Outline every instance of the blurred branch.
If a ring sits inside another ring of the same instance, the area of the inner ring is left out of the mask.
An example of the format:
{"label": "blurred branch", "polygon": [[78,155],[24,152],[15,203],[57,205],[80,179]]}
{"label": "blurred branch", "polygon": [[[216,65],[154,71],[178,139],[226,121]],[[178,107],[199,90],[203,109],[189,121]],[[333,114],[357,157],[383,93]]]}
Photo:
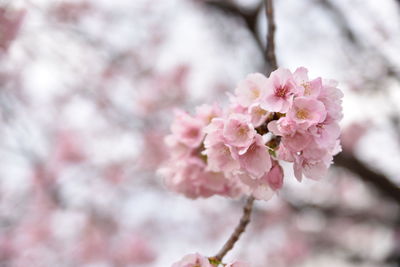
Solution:
{"label": "blurred branch", "polygon": [[386,216],[378,211],[370,210],[357,210],[340,206],[331,205],[327,206],[317,205],[304,202],[294,201],[286,201],[287,205],[296,213],[301,213],[310,211],[317,212],[327,218],[332,219],[338,218],[339,219],[349,219],[353,221],[358,223],[373,222],[378,223],[382,225],[391,227],[398,224],[395,213],[390,216]]}
{"label": "blurred branch", "polygon": [[397,142],[399,146],[400,144],[400,114],[394,113],[389,116],[390,121],[396,135],[397,139]]}
{"label": "blurred branch", "polygon": [[265,49],[258,33],[257,32],[257,16],[260,11],[262,7],[262,2],[256,8],[252,9],[246,9],[239,7],[233,3],[229,1],[223,1],[209,0],[205,1],[206,5],[210,7],[226,13],[226,14],[240,18],[244,21],[247,28],[252,35],[257,44],[260,51],[262,51],[264,58],[268,65],[267,73],[269,73],[276,69],[277,69],[277,62],[275,52],[275,34],[276,26],[274,20],[274,13],[272,0],[265,0],[266,11],[265,12],[267,18],[268,26],[267,41],[267,45],[266,49]]}
{"label": "blurred branch", "polygon": [[400,206],[400,188],[387,177],[386,176],[371,169],[366,165],[348,152],[343,152],[335,157],[335,163],[340,166],[345,168],[356,174],[364,181],[374,186],[382,195],[391,199],[395,202]]}
{"label": "blurred branch", "polygon": [[361,41],[357,36],[357,35],[354,31],[350,26],[347,18],[343,12],[329,0],[317,0],[325,9],[325,10],[329,11],[340,30],[344,33],[344,35],[349,42],[349,43],[354,45],[358,49],[364,50],[368,50],[378,57],[382,64],[385,68],[386,74],[390,77],[395,78],[400,83],[400,73],[397,69],[383,53],[376,47],[372,48],[367,48],[365,45],[365,40]]}
{"label": "blurred branch", "polygon": [[324,8],[330,12],[334,19],[337,25],[344,34],[348,40],[358,46],[361,46],[361,44],[353,31],[349,26],[347,22],[347,19],[341,11],[334,5],[328,0],[318,0],[318,1]]}
{"label": "blurred branch", "polygon": [[244,21],[247,28],[252,35],[257,44],[258,48],[262,51],[264,48],[260,37],[257,32],[257,16],[263,6],[260,4],[255,8],[251,9],[247,9],[241,8],[229,1],[208,0],[204,3],[209,7],[218,10],[225,13],[225,14],[239,18]]}
{"label": "blurred branch", "polygon": [[[387,264],[391,264],[398,263],[398,254],[391,254],[387,256],[380,259],[376,259],[367,254],[362,254],[359,252],[353,250],[348,247],[341,244],[329,237],[322,235],[318,234],[312,235],[310,234],[312,237],[314,245],[316,249],[316,254],[320,254],[322,252],[327,252],[330,254],[335,253],[339,253],[343,259],[347,261],[352,264],[356,264],[358,266],[367,264],[369,266],[386,266]],[[392,266],[398,266],[397,264]]]}

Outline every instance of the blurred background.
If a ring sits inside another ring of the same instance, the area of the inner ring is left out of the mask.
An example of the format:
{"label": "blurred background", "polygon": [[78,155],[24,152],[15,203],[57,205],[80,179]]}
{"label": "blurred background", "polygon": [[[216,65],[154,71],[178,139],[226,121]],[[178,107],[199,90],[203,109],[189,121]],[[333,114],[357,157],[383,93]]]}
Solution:
{"label": "blurred background", "polygon": [[[177,107],[191,111],[200,103],[227,102],[226,92],[233,92],[237,82],[252,72],[266,72],[264,51],[267,28],[263,3],[258,0],[75,0],[0,0],[0,266],[15,267],[79,266],[102,267],[144,266],[166,267],[189,253],[215,254],[230,234],[240,217],[243,200],[232,200],[219,197],[191,200],[168,191],[156,171],[166,154],[162,137],[168,133],[173,111]],[[278,266],[400,266],[400,0],[275,0],[275,15],[277,27],[276,49],[279,66],[289,68],[308,67],[311,77],[321,76],[338,80],[345,95],[342,138],[343,152],[337,157],[328,177],[320,182],[304,181],[300,184],[294,179],[289,166],[285,170],[285,185],[279,195],[267,202],[257,201],[249,229],[227,258],[247,261],[254,267]]]}

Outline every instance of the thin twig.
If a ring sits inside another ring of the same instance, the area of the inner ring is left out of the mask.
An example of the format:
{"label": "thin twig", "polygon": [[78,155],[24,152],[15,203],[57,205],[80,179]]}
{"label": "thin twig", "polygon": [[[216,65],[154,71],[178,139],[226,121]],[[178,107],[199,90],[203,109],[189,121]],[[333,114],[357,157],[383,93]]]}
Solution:
{"label": "thin twig", "polygon": [[238,240],[241,235],[245,230],[250,221],[251,214],[253,207],[254,197],[250,196],[247,200],[246,204],[243,209],[243,214],[238,225],[236,227],[234,231],[224,245],[217,255],[212,258],[216,260],[219,262],[221,262],[224,256],[233,248],[235,244]]}
{"label": "thin twig", "polygon": [[273,0],[265,0],[266,10],[266,15],[268,24],[267,43],[265,54],[266,54],[266,59],[269,66],[269,72],[271,72],[278,68],[277,63],[275,51],[275,33],[276,27],[274,19],[274,15]]}

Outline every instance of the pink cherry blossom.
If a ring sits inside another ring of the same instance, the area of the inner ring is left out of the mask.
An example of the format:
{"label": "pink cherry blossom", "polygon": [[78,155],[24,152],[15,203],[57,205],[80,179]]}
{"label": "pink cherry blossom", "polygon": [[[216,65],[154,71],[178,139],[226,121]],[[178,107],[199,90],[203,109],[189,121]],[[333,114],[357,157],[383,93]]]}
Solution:
{"label": "pink cherry blossom", "polygon": [[293,73],[293,77],[296,83],[302,87],[303,87],[303,96],[315,98],[319,96],[322,86],[322,80],[321,78],[317,78],[313,80],[310,81],[308,77],[308,71],[305,67],[300,67]]}
{"label": "pink cherry blossom", "polygon": [[275,192],[271,187],[268,182],[267,175],[267,173],[257,179],[253,178],[250,176],[245,174],[239,175],[240,180],[245,186],[245,188],[248,192],[250,194],[257,199],[266,201],[272,198],[275,193]]}
{"label": "pink cherry blossom", "polygon": [[205,149],[203,153],[207,156],[208,170],[216,172],[223,172],[226,174],[232,173],[234,171],[239,169],[240,165],[237,159],[237,154],[234,148],[224,142],[224,139],[222,134],[223,130],[223,120],[215,119],[210,123],[211,124],[204,129],[207,134],[204,141],[204,145]]}
{"label": "pink cherry blossom", "polygon": [[286,148],[290,149],[290,151],[295,152],[299,152],[306,148],[310,143],[312,141],[312,137],[307,133],[298,131],[294,133],[295,134],[284,136],[282,139],[282,143],[284,143]]}
{"label": "pink cherry blossom", "polygon": [[315,160],[322,161],[328,164],[332,161],[332,157],[333,155],[331,152],[331,148],[322,147],[318,146],[318,144],[314,142],[310,142],[310,144],[302,151],[301,156],[306,159],[311,160]]}
{"label": "pink cherry blossom", "polygon": [[259,73],[254,73],[248,75],[245,80],[241,81],[238,85],[235,91],[237,97],[237,101],[241,106],[247,107],[254,103],[259,102],[263,93],[267,89],[268,83],[267,78],[263,75]]}
{"label": "pink cherry blossom", "polygon": [[216,172],[223,172],[227,174],[231,173],[239,169],[240,165],[236,158],[236,154],[232,147],[221,142],[205,149],[204,153],[207,157],[208,165],[208,170]]}
{"label": "pink cherry blossom", "polygon": [[271,166],[271,159],[266,146],[264,145],[262,137],[260,135],[256,135],[253,143],[249,147],[245,154],[239,156],[239,160],[242,171],[243,169],[247,173],[253,177],[257,178],[261,176],[270,170]]}
{"label": "pink cherry blossom", "polygon": [[271,170],[267,173],[266,178],[270,187],[274,190],[278,190],[282,187],[283,183],[283,170],[281,166],[279,165],[278,161],[274,160],[273,159],[272,164],[273,162]]}
{"label": "pink cherry blossom", "polygon": [[327,116],[330,120],[334,120],[338,121],[342,119],[343,116],[342,111],[342,101],[343,95],[342,91],[337,88],[336,89],[337,83],[337,82],[330,80],[323,80],[323,86],[320,94],[318,98],[324,105],[327,112]]}
{"label": "pink cherry blossom", "polygon": [[326,174],[328,170],[329,165],[325,164],[324,162],[315,160],[315,161],[311,160],[307,160],[303,158],[299,158],[299,160],[294,162],[294,169],[295,177],[296,177],[298,181],[302,181],[303,173],[307,178],[315,180],[319,180],[326,176]]}
{"label": "pink cherry blossom", "polygon": [[189,147],[195,147],[199,146],[202,141],[204,135],[202,131],[203,123],[199,120],[191,116],[185,112],[180,110],[177,110],[175,116],[177,117],[171,127],[172,133],[176,136],[179,141]]}
{"label": "pink cherry blossom", "polygon": [[316,124],[323,121],[326,117],[326,112],[325,107],[323,103],[317,100],[309,98],[301,97],[297,97],[294,101],[292,106],[288,113],[288,117],[295,122],[303,127],[307,128],[312,125]]}
{"label": "pink cherry blossom", "polygon": [[261,107],[268,111],[275,112],[286,113],[289,109],[291,105],[293,98],[295,94],[299,93],[298,87],[293,79],[292,75],[290,71],[286,69],[279,69],[273,72],[272,72],[268,80],[268,89],[263,96],[261,103]]}
{"label": "pink cherry blossom", "polygon": [[178,159],[183,158],[190,155],[193,149],[180,142],[176,135],[169,135],[164,138],[164,142],[167,147],[169,150],[170,157],[172,157]]}
{"label": "pink cherry blossom", "polygon": [[283,141],[281,141],[277,150],[276,151],[277,157],[280,161],[281,160],[289,162],[294,162],[296,153],[294,153],[289,149],[285,146],[285,142]]}
{"label": "pink cherry blossom", "polygon": [[209,262],[208,258],[205,257],[197,253],[195,254],[190,254],[185,256],[179,261],[173,264],[172,267],[215,267]]}
{"label": "pink cherry blossom", "polygon": [[340,135],[340,127],[337,122],[334,121],[330,123],[324,122],[311,126],[308,130],[308,131],[313,137],[315,142],[321,147],[331,147],[335,146],[336,142]]}
{"label": "pink cherry blossom", "polygon": [[168,166],[163,169],[167,186],[172,190],[183,194],[190,198],[208,197],[215,194],[233,197],[243,194],[252,195],[258,199],[269,200],[283,185],[283,170],[278,160],[292,163],[295,176],[300,182],[305,177],[316,180],[324,177],[333,161],[333,156],[341,151],[339,122],[342,116],[342,94],[334,81],[324,80],[320,78],[310,79],[306,68],[300,67],[293,73],[286,69],[278,69],[267,78],[260,74],[252,74],[239,84],[234,95],[230,97],[231,104],[224,111],[216,105],[210,106],[204,105],[198,108],[195,117],[183,112],[178,112],[171,128],[172,134],[166,138],[166,143],[170,150],[171,159]]}
{"label": "pink cherry blossom", "polygon": [[230,99],[231,103],[226,111],[226,114],[248,114],[248,107],[243,106],[236,102],[236,100],[234,96]]}
{"label": "pink cherry blossom", "polygon": [[240,261],[235,261],[231,263],[230,263],[224,266],[227,267],[249,267],[251,266],[247,263]]}
{"label": "pink cherry blossom", "polygon": [[211,121],[212,122],[205,127],[204,127],[203,131],[206,135],[203,143],[206,148],[210,147],[218,143],[223,142],[224,142],[223,132],[224,126],[224,119],[222,118],[215,118]]}
{"label": "pink cherry blossom", "polygon": [[278,190],[282,187],[283,183],[283,170],[277,161],[273,161],[273,165],[271,169],[262,176],[258,178],[255,178],[245,174],[239,175],[240,180],[246,185],[247,189],[256,199],[269,200],[274,194]]}
{"label": "pink cherry blossom", "polygon": [[250,116],[250,120],[254,127],[257,127],[263,124],[271,114],[271,113],[266,110],[265,110],[258,105],[260,104],[254,104],[248,107],[248,113]]}
{"label": "pink cherry blossom", "polygon": [[187,198],[209,197],[215,194],[234,197],[240,195],[240,188],[235,185],[235,181],[229,180],[221,173],[212,172],[206,171],[206,164],[198,158],[193,157],[183,162],[176,162],[175,167],[167,169],[162,169],[163,173],[166,178],[165,183],[170,190],[184,194]]}
{"label": "pink cherry blossom", "polygon": [[196,118],[197,118],[202,121],[204,125],[208,125],[212,120],[214,118],[218,117],[222,115],[222,111],[220,107],[216,104],[212,105],[203,104],[203,105],[197,107],[196,110]]}
{"label": "pink cherry blossom", "polygon": [[[209,117],[218,112],[217,108],[204,106],[197,110],[197,114],[193,117],[186,113],[178,112],[172,128],[172,134],[165,138],[165,143],[169,152],[169,160],[159,170],[159,174],[164,177],[165,185],[171,190],[183,194],[189,198],[208,197],[216,194],[225,196],[234,197],[238,196],[243,192],[236,180],[227,178],[222,172],[228,172],[241,168],[237,160],[226,161],[225,155],[221,155],[221,145],[226,147],[222,141],[221,121],[217,118],[211,122],[207,128],[210,132],[208,141],[203,143],[203,137],[207,131],[204,129]],[[191,136],[187,137],[186,130],[194,127],[201,137],[200,143],[197,138],[193,138],[193,142],[189,142]],[[208,142],[210,147],[208,157],[213,164],[207,164],[207,158],[206,154],[207,150],[203,152],[202,150],[208,147]],[[211,134],[214,130],[215,135]]]}
{"label": "pink cherry blossom", "polygon": [[256,132],[253,126],[250,122],[250,117],[245,115],[237,114],[233,114],[227,118],[224,124],[223,131],[223,136],[227,144],[233,146],[242,148],[246,150],[253,142]]}
{"label": "pink cherry blossom", "polygon": [[272,121],[268,124],[268,129],[274,134],[279,136],[290,135],[294,134],[297,130],[297,126],[295,122],[286,117],[283,117],[278,120]]}

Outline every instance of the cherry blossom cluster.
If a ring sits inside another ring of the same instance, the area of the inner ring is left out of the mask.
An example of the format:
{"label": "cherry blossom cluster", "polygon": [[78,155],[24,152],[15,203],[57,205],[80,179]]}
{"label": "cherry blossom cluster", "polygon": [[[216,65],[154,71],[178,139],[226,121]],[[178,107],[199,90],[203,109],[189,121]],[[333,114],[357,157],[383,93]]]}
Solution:
{"label": "cherry blossom cluster", "polygon": [[[185,256],[179,261],[173,264],[172,267],[214,267],[219,264],[219,263],[212,259],[213,258],[210,259],[201,255],[197,253],[193,254],[190,254]],[[239,261],[234,261],[223,266],[228,267],[248,267],[250,266],[246,263]]]}
{"label": "cherry blossom cluster", "polygon": [[281,68],[273,72],[268,78],[259,73],[250,74],[238,84],[234,95],[230,95],[230,104],[224,111],[217,105],[204,105],[197,108],[196,113],[192,116],[185,112],[178,110],[171,128],[171,134],[165,138],[170,155],[170,160],[161,170],[167,185],[171,190],[181,193],[191,198],[208,197],[215,194],[232,197],[244,194],[251,195],[258,199],[268,200],[283,186],[283,170],[279,161],[292,162],[295,176],[300,182],[303,176],[317,180],[324,177],[334,157],[341,149],[339,140],[340,130],[338,122],[342,119],[342,92],[338,89],[335,81],[318,78],[309,80],[307,68],[301,67],[294,72]]}
{"label": "cherry blossom cluster", "polygon": [[172,134],[166,137],[165,141],[168,148],[170,159],[165,166],[160,171],[165,178],[165,183],[171,190],[181,193],[190,198],[207,197],[217,194],[223,196],[236,197],[242,194],[242,190],[239,183],[234,179],[229,179],[221,172],[215,172],[210,170],[207,163],[207,158],[204,154],[204,139],[206,135],[204,130],[214,118],[218,118],[222,116],[222,110],[216,105],[211,106],[207,105],[202,105],[196,109],[196,116],[191,116],[185,112],[180,110],[176,110],[175,115],[175,120],[171,126]]}

